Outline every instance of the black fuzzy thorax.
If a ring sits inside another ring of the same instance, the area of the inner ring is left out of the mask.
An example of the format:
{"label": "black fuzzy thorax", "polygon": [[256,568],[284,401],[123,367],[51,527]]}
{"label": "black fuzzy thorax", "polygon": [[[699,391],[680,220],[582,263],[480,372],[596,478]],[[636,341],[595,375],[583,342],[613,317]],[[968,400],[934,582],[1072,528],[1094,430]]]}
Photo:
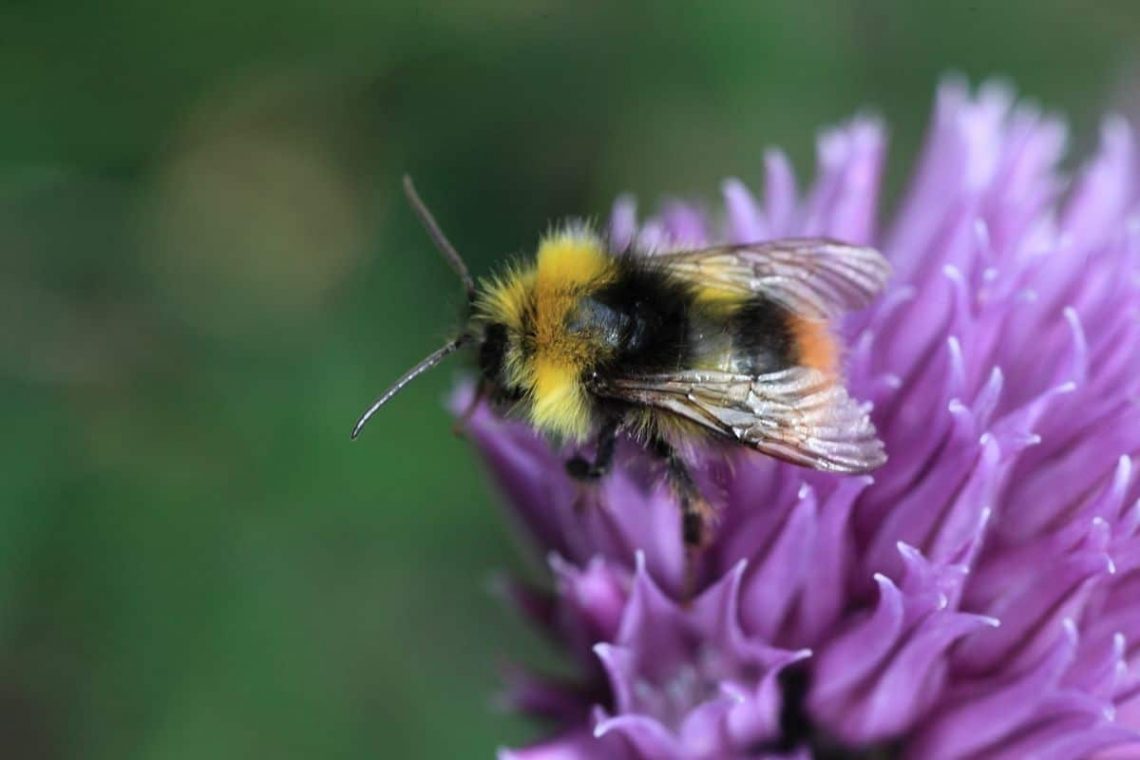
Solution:
{"label": "black fuzzy thorax", "polygon": [[720,344],[729,355],[732,371],[756,375],[785,368],[798,361],[798,349],[791,323],[792,316],[784,307],[762,296],[752,296],[731,307],[700,300],[698,284],[678,278],[649,257],[624,256],[617,258],[617,275],[605,286],[583,297],[580,308],[567,329],[591,329],[604,336],[612,351],[605,360],[588,370],[587,381],[611,377],[672,373],[709,364],[708,346]]}
{"label": "black fuzzy thorax", "polygon": [[603,380],[615,374],[625,376],[674,372],[692,366],[693,346],[690,324],[696,299],[695,289],[644,258],[626,255],[616,258],[617,273],[607,284],[583,297],[578,311],[594,322],[592,328],[601,331],[611,350],[603,361],[588,370],[592,375]]}

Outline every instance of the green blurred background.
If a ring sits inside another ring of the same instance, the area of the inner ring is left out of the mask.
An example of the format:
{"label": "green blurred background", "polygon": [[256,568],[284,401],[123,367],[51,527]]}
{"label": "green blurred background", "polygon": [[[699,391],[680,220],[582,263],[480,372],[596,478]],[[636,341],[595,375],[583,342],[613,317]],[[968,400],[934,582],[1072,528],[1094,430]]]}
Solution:
{"label": "green blurred background", "polygon": [[0,358],[0,418],[0,754],[23,758],[487,758],[497,745],[526,741],[534,729],[494,708],[498,666],[508,657],[550,661],[551,656],[486,589],[502,568],[539,575],[512,540],[469,448],[451,435],[442,400],[461,365],[438,371],[407,391],[351,446],[349,426],[374,394],[450,332],[461,293],[399,195],[399,176],[407,170],[478,274],[507,254],[529,250],[548,221],[564,215],[604,215],[614,194],[634,190],[647,206],[669,193],[714,197],[725,174],[757,182],[764,146],[785,145],[802,175],[811,169],[816,129],[866,107],[884,114],[893,129],[889,187],[897,189],[915,153],[936,81],[947,70],[1008,75],[1029,95],[1070,114],[1077,147],[1089,147],[1102,109],[1131,110],[1136,102],[1140,5],[1124,2],[727,2],[707,3],[478,0],[444,3],[105,0],[101,3],[7,0],[0,8]]}

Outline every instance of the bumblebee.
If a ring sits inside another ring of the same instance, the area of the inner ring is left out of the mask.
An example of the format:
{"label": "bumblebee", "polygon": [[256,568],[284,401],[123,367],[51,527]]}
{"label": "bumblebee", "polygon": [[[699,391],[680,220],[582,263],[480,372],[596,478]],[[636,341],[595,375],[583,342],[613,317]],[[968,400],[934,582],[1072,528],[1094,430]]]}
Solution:
{"label": "bumblebee", "polygon": [[885,259],[872,249],[827,239],[790,239],[687,250],[612,250],[604,238],[584,225],[568,225],[543,237],[532,260],[512,265],[499,276],[477,284],[406,176],[403,185],[412,208],[467,289],[468,314],[462,333],[409,370],[362,415],[351,434],[354,439],[373,414],[416,377],[462,347],[475,347],[480,382],[477,395],[529,422],[538,431],[557,440],[579,443],[594,440],[594,458],[572,457],[566,463],[568,474],[582,481],[598,480],[611,469],[617,435],[627,433],[664,461],[667,478],[680,503],[682,535],[688,549],[701,547],[712,513],[680,453],[694,445],[724,445],[751,449],[798,465],[836,473],[862,473],[882,465],[887,457],[866,408],[847,394],[840,375],[840,346],[830,326],[837,315],[866,305],[883,287],[891,271]]}

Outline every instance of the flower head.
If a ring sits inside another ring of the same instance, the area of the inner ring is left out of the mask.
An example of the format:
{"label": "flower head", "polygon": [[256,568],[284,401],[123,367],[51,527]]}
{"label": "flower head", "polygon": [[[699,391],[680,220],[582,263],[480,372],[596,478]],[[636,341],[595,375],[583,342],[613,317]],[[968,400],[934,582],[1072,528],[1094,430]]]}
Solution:
{"label": "flower head", "polygon": [[880,247],[896,269],[892,285],[875,306],[845,321],[845,372],[852,395],[869,401],[891,460],[871,477],[836,477],[798,469],[749,452],[700,462],[699,475],[724,503],[715,538],[696,568],[699,592],[686,603],[684,555],[675,504],[652,460],[629,443],[619,452],[616,471],[599,486],[600,507],[581,511],[577,487],[563,472],[564,455],[522,427],[479,409],[469,428],[524,532],[551,564],[553,591],[511,584],[511,596],[579,665],[572,684],[518,672],[508,691],[517,708],[555,720],[553,739],[502,756],[538,760],[558,758],[1051,758],[1140,757],[1140,482],[1134,472],[1140,453],[1140,192],[1132,132],[1120,120],[1107,120],[1097,156],[1069,180],[1057,170],[1066,143],[1064,126],[991,83],[974,94],[954,80],[939,90],[927,145],[893,224],[880,233],[875,222],[885,140],[880,123],[859,117],[819,138],[819,178],[801,198],[788,160],[778,150],[766,154],[762,201],[737,179],[723,184],[724,214],[714,218],[682,202],[639,224],[631,199],[618,200],[610,223],[614,242],[656,248],[819,234]]}

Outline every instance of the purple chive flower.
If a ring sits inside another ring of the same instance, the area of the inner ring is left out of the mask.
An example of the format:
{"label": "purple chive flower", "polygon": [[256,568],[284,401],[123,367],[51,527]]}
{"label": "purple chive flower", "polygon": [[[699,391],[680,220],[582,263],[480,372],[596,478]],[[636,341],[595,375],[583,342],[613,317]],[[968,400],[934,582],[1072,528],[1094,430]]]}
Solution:
{"label": "purple chive flower", "polygon": [[676,506],[652,460],[628,443],[597,493],[600,506],[581,510],[580,488],[563,473],[564,456],[524,428],[478,409],[468,428],[526,535],[550,561],[553,590],[510,584],[512,600],[573,659],[579,675],[569,680],[515,672],[507,692],[514,707],[554,722],[554,738],[500,757],[533,760],[592,758],[904,758],[913,760],[1140,758],[1140,481],[1134,472],[1140,453],[1140,199],[1134,136],[1122,120],[1107,120],[1097,156],[1069,179],[1057,170],[1066,143],[1063,123],[1015,100],[1008,87],[989,83],[973,95],[961,81],[940,88],[928,141],[893,224],[879,232],[875,221],[885,139],[880,123],[859,117],[819,138],[819,178],[802,197],[784,154],[767,153],[762,201],[737,179],[723,184],[725,214],[712,217],[680,202],[638,225],[632,200],[618,201],[610,224],[614,242],[654,247],[820,234],[878,246],[894,264],[895,278],[880,302],[844,323],[846,373],[851,394],[869,401],[891,460],[872,477],[823,476],[742,451],[728,467],[711,457],[699,472],[723,506],[716,538],[697,566],[699,594],[685,602],[684,559]]}

